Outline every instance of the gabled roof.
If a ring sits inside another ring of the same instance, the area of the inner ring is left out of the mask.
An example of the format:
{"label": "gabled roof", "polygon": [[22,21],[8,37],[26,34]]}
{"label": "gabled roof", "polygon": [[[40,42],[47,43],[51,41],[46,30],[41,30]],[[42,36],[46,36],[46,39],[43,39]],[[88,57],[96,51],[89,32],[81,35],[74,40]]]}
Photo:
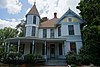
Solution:
{"label": "gabled roof", "polygon": [[55,27],[55,25],[58,20],[58,18],[53,18],[53,19],[45,21],[40,24],[40,28],[50,27],[48,28],[52,27]]}
{"label": "gabled roof", "polygon": [[69,8],[69,10],[58,20],[58,24],[65,16],[66,18],[69,14],[77,18],[82,21],[83,21],[82,18]]}
{"label": "gabled roof", "polygon": [[33,6],[27,14],[28,15],[35,15],[40,16],[35,4]]}

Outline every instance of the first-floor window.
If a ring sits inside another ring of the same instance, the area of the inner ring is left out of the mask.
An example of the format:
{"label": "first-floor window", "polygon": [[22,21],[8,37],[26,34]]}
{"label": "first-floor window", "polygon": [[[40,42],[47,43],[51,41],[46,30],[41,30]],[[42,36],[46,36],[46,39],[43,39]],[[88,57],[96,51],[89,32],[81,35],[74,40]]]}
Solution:
{"label": "first-floor window", "polygon": [[45,44],[42,44],[42,55],[46,54],[45,53]]}
{"label": "first-floor window", "polygon": [[36,29],[33,25],[32,27],[32,36],[35,36],[35,34],[36,30],[35,32]]}
{"label": "first-floor window", "polygon": [[62,55],[62,43],[60,43],[59,46],[59,55]]}
{"label": "first-floor window", "polygon": [[74,42],[70,42],[70,49],[72,52],[76,52],[76,43]]}

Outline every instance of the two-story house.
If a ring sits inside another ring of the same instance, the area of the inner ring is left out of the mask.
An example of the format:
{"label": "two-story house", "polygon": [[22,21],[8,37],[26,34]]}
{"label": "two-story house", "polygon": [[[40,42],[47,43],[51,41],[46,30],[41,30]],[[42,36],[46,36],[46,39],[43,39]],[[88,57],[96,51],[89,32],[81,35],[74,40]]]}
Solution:
{"label": "two-story house", "polygon": [[26,18],[25,33],[24,32],[25,36],[26,37],[22,37],[10,38],[6,40],[7,50],[5,51],[10,52],[10,48],[8,48],[12,45],[17,45],[17,51],[22,53],[24,55],[30,54],[41,55],[46,59],[56,58],[60,58],[64,59],[66,54],[70,51],[73,51],[77,53],[79,52],[79,50],[82,46],[82,41],[80,29],[80,25],[83,23],[82,18],[75,13],[70,9],[61,17],[59,18],[57,18],[57,13],[54,13],[54,17],[52,19],[42,22],[39,20],[41,19],[38,11],[35,4],[34,4],[30,11],[27,13]]}

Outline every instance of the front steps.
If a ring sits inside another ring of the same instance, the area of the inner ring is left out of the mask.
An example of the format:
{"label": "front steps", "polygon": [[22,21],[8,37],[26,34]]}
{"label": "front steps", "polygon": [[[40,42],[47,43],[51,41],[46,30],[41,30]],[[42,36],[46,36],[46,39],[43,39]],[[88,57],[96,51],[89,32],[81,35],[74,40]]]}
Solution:
{"label": "front steps", "polygon": [[48,66],[67,66],[66,60],[64,59],[50,59],[46,61],[48,62],[44,63]]}

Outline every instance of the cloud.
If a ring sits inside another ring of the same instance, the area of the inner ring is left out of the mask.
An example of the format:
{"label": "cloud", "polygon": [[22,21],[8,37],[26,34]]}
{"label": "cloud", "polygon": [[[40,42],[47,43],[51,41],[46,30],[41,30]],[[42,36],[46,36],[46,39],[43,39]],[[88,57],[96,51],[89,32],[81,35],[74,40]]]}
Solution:
{"label": "cloud", "polygon": [[4,20],[0,19],[0,29],[6,27],[8,27],[15,28],[17,24],[21,23],[20,22],[15,20],[16,19],[10,19]]}
{"label": "cloud", "polygon": [[16,14],[20,12],[22,7],[21,1],[20,3],[19,0],[0,0],[0,7],[3,8],[7,9],[8,13],[11,14]]}
{"label": "cloud", "polygon": [[[54,1],[50,0],[36,0],[36,5],[38,9],[41,16],[43,17],[44,16],[48,16],[46,17],[52,18],[53,17],[53,13],[56,12],[57,12],[58,17],[61,17],[69,8],[73,10],[74,12],[78,14],[78,12],[76,8],[76,7],[80,1],[81,0],[62,0],[64,1],[60,0],[52,0]],[[33,4],[32,5],[34,4],[34,0],[28,0],[29,4]]]}

